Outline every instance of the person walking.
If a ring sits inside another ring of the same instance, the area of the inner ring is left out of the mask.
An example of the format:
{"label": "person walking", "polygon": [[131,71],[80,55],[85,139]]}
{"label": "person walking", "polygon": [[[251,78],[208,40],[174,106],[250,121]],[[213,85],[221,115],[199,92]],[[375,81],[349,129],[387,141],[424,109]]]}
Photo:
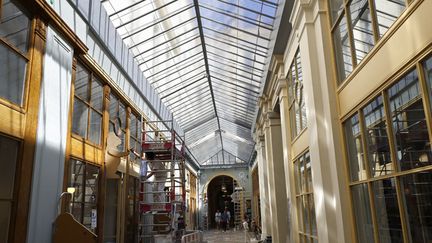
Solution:
{"label": "person walking", "polygon": [[221,229],[221,213],[218,209],[215,214],[215,220],[218,231],[219,230]]}
{"label": "person walking", "polygon": [[221,220],[224,233],[229,227],[230,217],[230,213],[227,207],[225,207],[225,209],[221,216]]}

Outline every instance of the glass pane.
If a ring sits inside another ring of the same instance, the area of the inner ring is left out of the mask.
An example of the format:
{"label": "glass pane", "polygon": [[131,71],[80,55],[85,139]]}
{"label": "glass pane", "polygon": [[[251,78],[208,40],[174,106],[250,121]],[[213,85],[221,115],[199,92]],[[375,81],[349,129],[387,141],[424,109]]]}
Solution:
{"label": "glass pane", "polygon": [[119,111],[119,116],[121,120],[121,128],[124,129],[126,128],[126,111],[125,106],[121,103],[120,102]]}
{"label": "glass pane", "polygon": [[399,208],[397,199],[396,186],[396,182],[395,178],[391,178],[373,182],[373,191],[374,195],[375,211],[377,220],[379,236],[381,243],[392,243],[403,242],[402,229]]}
{"label": "glass pane", "polygon": [[301,193],[301,189],[300,172],[300,164],[298,160],[297,160],[294,165],[295,172],[296,188],[296,194],[300,194]]}
{"label": "glass pane", "polygon": [[115,96],[111,95],[110,96],[109,113],[110,120],[114,120],[117,116],[118,118],[118,100]]}
{"label": "glass pane", "polygon": [[75,91],[74,95],[78,96],[79,97],[84,101],[88,101],[88,97],[89,79],[89,72],[83,67],[78,63],[77,65],[75,82],[74,85]]}
{"label": "glass pane", "polygon": [[96,232],[96,225],[94,222],[92,225],[92,221],[97,220],[93,218],[97,217],[97,205],[95,204],[84,203],[83,214],[83,225],[85,226],[94,232]]}
{"label": "glass pane", "polygon": [[411,242],[420,243],[428,243],[432,242],[432,175],[432,171],[426,171],[401,177],[401,185],[404,196],[405,203],[404,204],[406,212],[407,221]]}
{"label": "glass pane", "polygon": [[[428,91],[427,90],[429,97],[432,103],[432,57],[428,57],[430,58],[423,63],[423,65],[425,70],[425,76],[427,81]],[[432,108],[432,104],[431,107]],[[431,110],[432,113],[432,109]]]}
{"label": "glass pane", "polygon": [[344,0],[330,0],[331,15],[332,19],[332,23],[334,23],[337,19],[340,14],[341,14],[344,9]]}
{"label": "glass pane", "polygon": [[389,88],[390,107],[396,144],[398,164],[401,170],[406,170],[431,165],[431,161],[432,157],[425,114],[423,108],[423,102],[421,98],[421,93],[417,74],[415,70],[414,70],[392,86]]}
{"label": "glass pane", "polygon": [[305,162],[307,182],[306,192],[312,192],[313,188],[312,181],[312,177],[311,166],[309,153],[307,153],[303,156],[305,156]]}
{"label": "glass pane", "polygon": [[101,112],[102,112],[103,100],[103,88],[102,84],[98,81],[97,80],[93,80],[92,84],[91,93],[91,103],[92,107],[96,109]]}
{"label": "glass pane", "polygon": [[82,203],[71,203],[71,213],[78,222],[82,222]]}
{"label": "glass pane", "polygon": [[394,171],[391,161],[391,156],[387,133],[386,128],[385,115],[382,96],[379,96],[370,102],[363,110],[365,120],[366,132],[365,130],[368,153],[368,157],[371,176],[375,177],[391,173]]}
{"label": "glass pane", "polygon": [[24,58],[13,51],[0,42],[0,97],[8,100],[19,105],[22,105],[23,99],[23,94],[26,72],[26,66],[27,62]]}
{"label": "glass pane", "polygon": [[291,138],[293,139],[297,136],[296,119],[296,111],[295,107],[294,107],[296,103],[294,101],[294,103],[290,109],[290,122],[291,134]]}
{"label": "glass pane", "polygon": [[0,17],[0,37],[6,39],[9,43],[13,45],[19,49],[24,53],[26,53],[28,48],[28,39],[30,26],[30,22],[28,17],[23,14],[16,6],[16,5],[8,0],[3,0],[2,3]]}
{"label": "glass pane", "polygon": [[309,234],[311,233],[311,224],[309,211],[309,207],[307,201],[307,195],[301,196],[302,198],[302,206],[304,227],[305,227],[304,233]]}
{"label": "glass pane", "polygon": [[92,217],[97,217],[97,211],[98,189],[99,168],[90,164],[86,164],[85,183],[85,190],[84,205],[83,224],[95,232],[96,226],[91,224],[92,221]]}
{"label": "glass pane", "polygon": [[310,215],[311,223],[311,235],[317,236],[317,233],[316,217],[315,210],[314,199],[313,194],[309,194],[308,196]]}
{"label": "glass pane", "polygon": [[352,190],[352,196],[354,215],[356,224],[357,232],[357,238],[358,242],[365,242],[372,243],[374,242],[373,227],[371,214],[370,201],[369,197],[368,192],[367,184],[361,184],[359,185],[351,186]]}
{"label": "glass pane", "polygon": [[356,114],[345,122],[344,127],[346,144],[348,156],[349,168],[351,179],[351,181],[366,180],[367,176],[365,165],[363,158],[363,145],[362,145],[359,121],[359,116],[360,115]]}
{"label": "glass pane", "polygon": [[368,0],[353,0],[350,5],[351,21],[352,33],[353,35],[355,51],[357,63],[359,63],[374,46],[374,38],[373,33],[372,20],[369,7]]}
{"label": "glass pane", "polygon": [[380,37],[382,37],[390,27],[392,25],[405,9],[405,1],[403,0],[375,0],[375,8],[377,13],[377,18],[379,29],[379,33]]}
{"label": "glass pane", "polygon": [[87,133],[88,113],[88,109],[87,105],[78,99],[74,99],[74,103],[72,127],[72,132],[86,139]]}
{"label": "glass pane", "polygon": [[347,22],[344,15],[341,20],[337,25],[334,30],[333,35],[333,40],[335,48],[335,56],[337,64],[339,82],[341,82],[352,72],[353,68],[352,58],[351,51],[350,42],[348,33]]}
{"label": "glass pane", "polygon": [[95,166],[88,164],[86,164],[86,169],[85,186],[86,194],[84,202],[94,204],[98,203],[97,202],[98,188],[98,184],[99,168]]}
{"label": "glass pane", "polygon": [[130,118],[130,122],[129,126],[130,134],[131,137],[137,137],[137,119],[135,115],[133,114],[131,114]]}
{"label": "glass pane", "polygon": [[302,193],[306,192],[306,176],[305,167],[306,162],[304,156],[301,156],[299,160],[300,160],[300,177],[301,187],[301,191]]}
{"label": "glass pane", "polygon": [[0,201],[0,242],[8,242],[8,234],[10,222],[11,207],[11,203],[7,201]]}
{"label": "glass pane", "polygon": [[95,111],[96,110],[91,109],[90,112],[90,118],[89,135],[88,139],[92,142],[96,144],[100,144],[101,137],[102,121],[102,115]]}
{"label": "glass pane", "polygon": [[301,199],[303,197],[299,196],[297,198],[297,205],[298,211],[297,209],[298,218],[297,216],[298,220],[299,231],[304,232],[303,218],[302,214],[303,212],[302,207],[303,203]]}
{"label": "glass pane", "polygon": [[13,198],[14,184],[17,159],[18,152],[19,146],[19,142],[3,136],[0,136],[0,155],[1,153],[0,162],[0,200],[12,200]]}
{"label": "glass pane", "polygon": [[81,222],[82,216],[81,204],[83,199],[83,195],[84,165],[82,162],[75,160],[70,160],[69,171],[69,178],[68,187],[74,187],[75,189],[71,202],[71,212],[75,219]]}

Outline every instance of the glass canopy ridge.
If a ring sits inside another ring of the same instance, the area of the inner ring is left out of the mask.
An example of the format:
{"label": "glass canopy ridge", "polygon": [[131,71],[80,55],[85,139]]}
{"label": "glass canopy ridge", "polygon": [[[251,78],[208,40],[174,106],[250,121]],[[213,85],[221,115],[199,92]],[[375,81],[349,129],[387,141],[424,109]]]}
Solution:
{"label": "glass canopy ridge", "polygon": [[212,156],[222,151],[230,154],[240,161],[248,161],[253,151],[253,141],[250,134],[255,109],[265,73],[265,63],[270,53],[269,46],[279,0],[125,0],[121,1],[103,0],[102,3],[119,34],[132,53],[141,70],[184,131],[187,145],[199,163],[203,164]]}

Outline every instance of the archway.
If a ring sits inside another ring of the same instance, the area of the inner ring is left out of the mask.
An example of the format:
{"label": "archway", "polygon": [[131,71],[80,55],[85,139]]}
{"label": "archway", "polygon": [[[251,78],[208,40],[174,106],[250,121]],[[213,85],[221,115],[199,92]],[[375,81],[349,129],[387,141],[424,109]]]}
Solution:
{"label": "archway", "polygon": [[[234,191],[234,184],[235,180],[232,177],[223,175],[213,178],[209,183],[207,189],[208,214],[208,223],[209,229],[216,229],[215,214],[217,210],[223,211],[225,207],[229,207],[228,208],[231,214],[231,221],[233,221],[234,211],[234,205],[230,196]],[[232,224],[232,222],[229,223]]]}

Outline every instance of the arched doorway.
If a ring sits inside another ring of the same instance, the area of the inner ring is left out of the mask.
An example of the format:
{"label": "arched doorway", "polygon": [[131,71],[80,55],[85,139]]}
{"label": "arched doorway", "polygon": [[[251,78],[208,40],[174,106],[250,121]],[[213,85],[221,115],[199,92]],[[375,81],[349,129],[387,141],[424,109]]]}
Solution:
{"label": "arched doorway", "polygon": [[212,179],[209,184],[207,188],[208,216],[208,221],[209,229],[216,229],[215,214],[217,210],[223,211],[226,206],[231,214],[231,220],[230,225],[232,225],[233,218],[234,214],[234,205],[230,196],[234,191],[234,184],[235,180],[230,176],[222,175],[223,176],[218,176]]}

